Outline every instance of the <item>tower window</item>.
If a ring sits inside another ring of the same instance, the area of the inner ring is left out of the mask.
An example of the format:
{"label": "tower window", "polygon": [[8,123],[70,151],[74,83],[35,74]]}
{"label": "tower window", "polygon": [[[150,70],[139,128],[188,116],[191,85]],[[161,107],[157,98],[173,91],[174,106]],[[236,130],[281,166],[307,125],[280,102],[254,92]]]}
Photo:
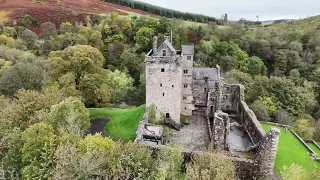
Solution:
{"label": "tower window", "polygon": [[160,87],[162,87],[162,83],[161,82]]}
{"label": "tower window", "polygon": [[188,88],[188,85],[186,84],[184,84],[184,88]]}
{"label": "tower window", "polygon": [[171,86],[174,88],[174,85]]}
{"label": "tower window", "polygon": [[191,56],[187,56],[187,60],[191,60]]}
{"label": "tower window", "polygon": [[183,100],[187,100],[187,97],[185,96],[183,96]]}
{"label": "tower window", "polygon": [[163,56],[166,56],[167,52],[166,54],[166,50],[163,50]]}
{"label": "tower window", "polygon": [[163,95],[164,97],[164,92]]}
{"label": "tower window", "polygon": [[183,71],[185,75],[186,74],[188,73],[188,70],[185,70]]}
{"label": "tower window", "polygon": [[207,91],[207,88],[205,88],[204,91]]}
{"label": "tower window", "polygon": [[186,110],[187,110],[186,106],[185,109]]}
{"label": "tower window", "polygon": [[165,69],[163,68],[161,68],[161,72],[165,72]]}

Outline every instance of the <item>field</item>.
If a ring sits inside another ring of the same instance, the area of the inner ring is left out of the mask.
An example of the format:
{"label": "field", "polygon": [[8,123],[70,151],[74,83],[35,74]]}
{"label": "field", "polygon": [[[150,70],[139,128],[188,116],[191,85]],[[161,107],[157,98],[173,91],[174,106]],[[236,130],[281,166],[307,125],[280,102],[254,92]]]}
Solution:
{"label": "field", "polygon": [[142,120],[145,110],[145,105],[136,108],[128,109],[119,109],[111,108],[113,109],[103,108],[90,108],[89,110],[91,119],[100,118],[109,118],[111,119],[109,123],[107,125],[106,130],[109,135],[114,138],[119,139],[126,141],[134,140],[138,126],[139,122]]}
{"label": "field", "polygon": [[312,143],[308,143],[308,146],[316,153],[319,158],[320,158],[320,150],[316,145]]}
{"label": "field", "polygon": [[[280,172],[283,166],[289,166],[293,163],[303,167],[306,171],[311,171],[315,169],[315,166],[319,166],[319,163],[312,159],[311,158],[309,154],[307,154],[308,151],[298,139],[289,131],[285,132],[285,129],[280,127],[276,127],[280,129],[281,131],[276,158],[275,165],[277,172]],[[265,124],[261,124],[266,132],[267,132],[273,127],[275,127],[275,126]]]}

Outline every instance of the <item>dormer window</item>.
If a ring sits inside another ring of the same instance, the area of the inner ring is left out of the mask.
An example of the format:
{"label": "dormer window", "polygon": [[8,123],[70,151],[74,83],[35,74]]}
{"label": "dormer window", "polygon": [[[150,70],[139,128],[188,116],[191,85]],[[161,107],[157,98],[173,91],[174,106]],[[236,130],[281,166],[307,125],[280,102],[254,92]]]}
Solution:
{"label": "dormer window", "polygon": [[167,51],[165,50],[162,51],[163,56],[167,56]]}

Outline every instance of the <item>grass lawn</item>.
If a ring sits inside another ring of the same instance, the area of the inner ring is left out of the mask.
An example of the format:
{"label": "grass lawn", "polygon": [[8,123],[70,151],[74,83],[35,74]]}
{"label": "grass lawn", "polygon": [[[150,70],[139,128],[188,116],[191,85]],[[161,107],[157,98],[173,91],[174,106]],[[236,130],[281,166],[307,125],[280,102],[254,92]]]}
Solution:
{"label": "grass lawn", "polygon": [[308,146],[316,153],[319,158],[320,158],[320,150],[316,145],[312,143],[308,143]]}
{"label": "grass lawn", "polygon": [[314,160],[312,160],[309,154],[307,154],[308,151],[298,139],[289,131],[288,130],[286,134],[284,128],[278,127],[271,125],[266,124],[262,124],[263,128],[267,132],[273,127],[279,128],[281,131],[276,158],[275,165],[277,172],[280,172],[283,166],[289,166],[294,163],[302,167],[307,171],[311,171],[315,169],[314,167],[320,165],[320,163],[319,163]]}
{"label": "grass lawn", "polygon": [[139,123],[143,117],[145,110],[145,105],[135,108],[130,109],[100,108],[89,108],[90,116],[91,119],[100,118],[109,118],[111,119],[109,123],[107,125],[106,130],[109,135],[114,138],[119,139],[126,141],[134,140],[138,126]]}

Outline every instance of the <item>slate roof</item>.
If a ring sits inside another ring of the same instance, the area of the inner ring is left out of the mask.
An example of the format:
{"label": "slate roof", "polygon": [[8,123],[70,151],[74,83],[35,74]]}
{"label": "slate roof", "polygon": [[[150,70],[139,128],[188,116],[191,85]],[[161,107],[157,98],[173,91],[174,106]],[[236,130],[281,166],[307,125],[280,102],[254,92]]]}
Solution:
{"label": "slate roof", "polygon": [[194,46],[192,45],[182,45],[182,54],[185,55],[193,55],[194,53]]}
{"label": "slate roof", "polygon": [[218,74],[218,72],[216,68],[194,68],[193,71],[193,79],[196,80],[202,80],[206,77],[209,79],[207,80],[215,81],[219,80],[218,77],[219,79]]}

